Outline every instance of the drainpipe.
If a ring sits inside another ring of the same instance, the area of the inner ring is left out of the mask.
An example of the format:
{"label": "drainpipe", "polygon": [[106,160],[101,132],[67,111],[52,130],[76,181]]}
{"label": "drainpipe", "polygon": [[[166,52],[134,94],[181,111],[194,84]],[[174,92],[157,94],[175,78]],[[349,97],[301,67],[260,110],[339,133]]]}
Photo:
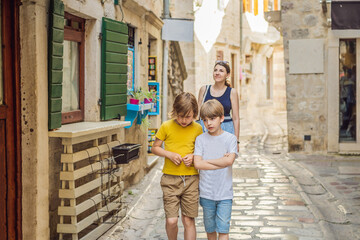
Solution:
{"label": "drainpipe", "polygon": [[[168,67],[169,41],[164,39],[163,44],[163,75],[162,94],[162,122],[165,122],[167,119],[168,111],[167,113],[168,89]],[[165,0],[163,1],[164,7],[164,19],[170,18],[169,9],[169,0]]]}

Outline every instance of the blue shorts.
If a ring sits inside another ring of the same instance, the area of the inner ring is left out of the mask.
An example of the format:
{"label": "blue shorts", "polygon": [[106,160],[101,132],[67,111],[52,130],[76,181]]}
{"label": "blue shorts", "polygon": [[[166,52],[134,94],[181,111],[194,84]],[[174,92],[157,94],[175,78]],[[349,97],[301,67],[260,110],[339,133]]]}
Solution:
{"label": "blue shorts", "polygon": [[[229,121],[221,123],[221,126],[222,130],[226,131],[230,133],[235,134],[234,125],[233,121]],[[198,120],[200,121],[197,121],[202,127],[203,128],[203,132],[206,132],[207,130],[202,120]]]}
{"label": "blue shorts", "polygon": [[207,233],[212,233],[216,231],[218,233],[228,234],[229,232],[231,216],[232,204],[232,199],[217,201],[207,199],[203,198],[200,198],[200,204],[203,209],[203,218],[205,229]]}

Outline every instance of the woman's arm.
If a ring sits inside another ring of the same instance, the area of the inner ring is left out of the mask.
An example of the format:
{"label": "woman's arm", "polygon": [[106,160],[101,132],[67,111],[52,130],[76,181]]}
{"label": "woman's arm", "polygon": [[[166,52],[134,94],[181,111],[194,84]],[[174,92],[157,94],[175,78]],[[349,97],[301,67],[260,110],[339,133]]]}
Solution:
{"label": "woman's arm", "polygon": [[[202,86],[199,91],[198,99],[198,103],[199,111],[200,113],[200,110],[203,100],[206,87],[207,86]],[[200,119],[200,117],[197,118]]]}
{"label": "woman's arm", "polygon": [[237,90],[233,88],[231,91],[231,95],[230,97],[232,109],[232,120],[234,125],[235,135],[238,141],[239,141],[240,127],[239,107],[239,100],[238,95],[236,91]]}

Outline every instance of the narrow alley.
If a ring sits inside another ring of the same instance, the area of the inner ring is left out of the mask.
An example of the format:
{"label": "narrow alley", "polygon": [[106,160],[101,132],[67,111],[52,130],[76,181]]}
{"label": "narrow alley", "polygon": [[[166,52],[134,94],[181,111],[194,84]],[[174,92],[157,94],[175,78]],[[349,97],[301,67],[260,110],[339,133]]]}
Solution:
{"label": "narrow alley", "polygon": [[[192,120],[198,119],[197,106],[204,106],[209,99],[218,99],[224,106],[224,118],[241,147],[232,169],[234,195],[231,223],[230,239],[360,240],[360,1],[344,0],[99,0],[0,0],[1,44],[0,63],[0,240],[111,240],[166,239],[163,194],[160,185],[165,155],[158,152],[162,133],[173,134],[171,153],[180,154],[188,166],[196,137],[201,133],[199,125],[196,136],[186,139],[194,133],[189,127]],[[183,105],[176,97],[184,93],[193,95],[191,107],[180,107],[194,111],[176,112],[176,105]],[[164,130],[171,117],[186,117],[189,121],[182,128]],[[196,221],[197,239],[206,239],[201,206]],[[174,166],[174,175],[197,175],[196,169],[181,171]],[[184,227],[179,219],[178,239],[183,239]],[[226,182],[231,186],[229,167]],[[214,140],[214,151],[220,141]],[[183,147],[188,149],[182,153],[177,151]],[[216,182],[209,186],[224,186]],[[180,136],[181,130],[190,131]]]}
{"label": "narrow alley", "polygon": [[[341,201],[341,196],[335,197],[332,193],[328,192],[318,180],[314,179],[314,175],[302,167],[300,163],[294,162],[289,159],[289,155],[279,152],[269,152],[264,150],[264,137],[254,137],[241,147],[240,156],[233,165],[234,195],[230,235],[230,239],[300,239],[304,240],[331,239],[360,239],[359,224],[359,176],[351,182],[354,196],[351,207],[352,211],[350,215],[340,211],[336,206]],[[100,239],[105,240],[148,239],[167,239],[164,225],[165,217],[162,205],[162,194],[159,183],[160,182],[162,162],[159,162],[140,184],[128,191],[126,200],[130,203],[127,216]],[[202,220],[202,210],[200,206],[199,216],[196,220],[197,232],[197,239],[207,239]],[[183,227],[179,219],[179,239],[183,239]]]}

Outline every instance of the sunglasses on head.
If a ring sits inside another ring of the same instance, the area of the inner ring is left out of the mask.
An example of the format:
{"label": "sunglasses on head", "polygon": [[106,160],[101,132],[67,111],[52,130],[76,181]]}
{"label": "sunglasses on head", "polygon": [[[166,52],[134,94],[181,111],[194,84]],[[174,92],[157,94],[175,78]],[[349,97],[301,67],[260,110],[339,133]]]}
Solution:
{"label": "sunglasses on head", "polygon": [[230,63],[227,61],[221,60],[217,60],[216,59],[215,64],[219,63],[223,63],[228,65]]}

